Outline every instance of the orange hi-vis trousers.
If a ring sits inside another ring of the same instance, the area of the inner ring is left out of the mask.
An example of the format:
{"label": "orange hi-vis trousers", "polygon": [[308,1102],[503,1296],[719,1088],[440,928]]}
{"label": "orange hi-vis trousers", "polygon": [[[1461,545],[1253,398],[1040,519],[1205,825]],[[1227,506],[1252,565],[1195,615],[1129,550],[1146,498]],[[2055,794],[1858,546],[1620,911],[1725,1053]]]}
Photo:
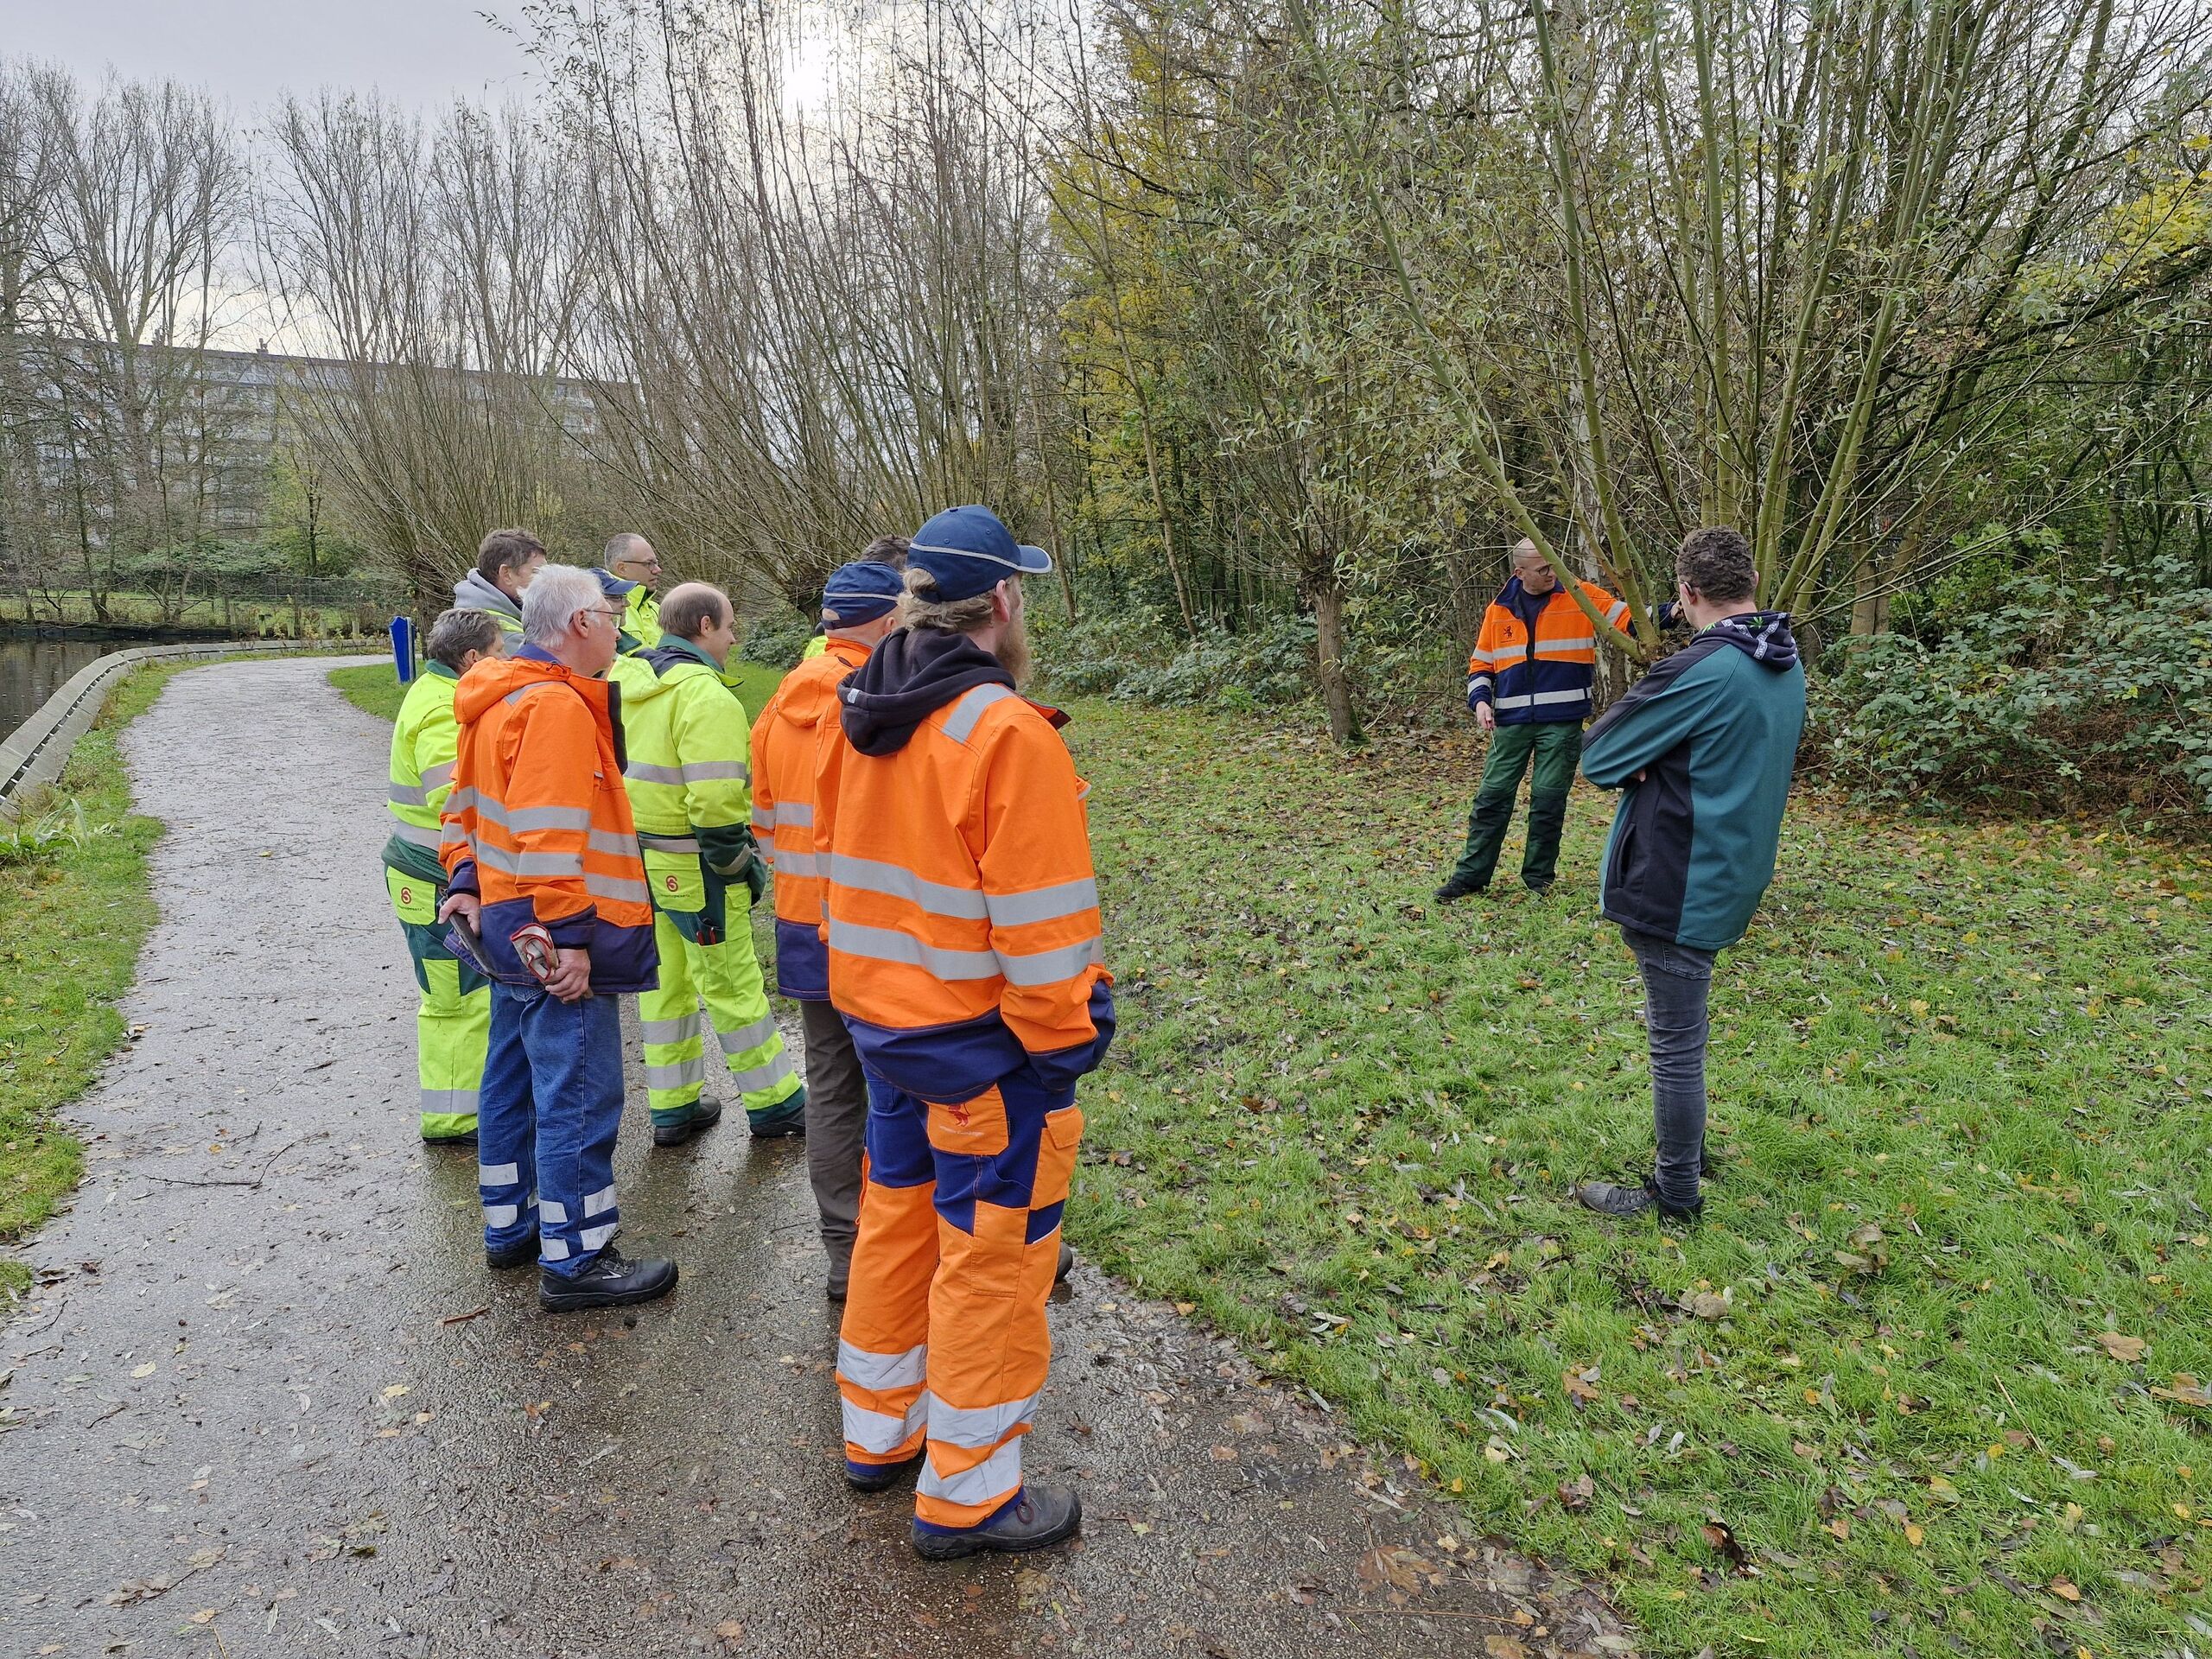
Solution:
{"label": "orange hi-vis trousers", "polygon": [[838,1354],[847,1459],[861,1467],[905,1461],[926,1445],[927,1459],[917,1483],[916,1523],[927,1529],[963,1530],[984,1525],[1020,1495],[1022,1439],[1029,1432],[1051,1357],[1046,1306],[1058,1260],[1060,1222],[1084,1122],[1071,1090],[1049,1090],[1014,1074],[975,1099],[954,1105],[921,1102],[870,1072],[865,1181]]}

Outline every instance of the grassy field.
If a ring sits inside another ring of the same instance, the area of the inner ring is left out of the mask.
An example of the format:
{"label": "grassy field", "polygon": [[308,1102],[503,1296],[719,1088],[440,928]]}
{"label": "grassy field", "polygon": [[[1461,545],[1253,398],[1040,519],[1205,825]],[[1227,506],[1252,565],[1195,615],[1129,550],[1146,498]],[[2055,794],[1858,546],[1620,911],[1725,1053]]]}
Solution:
{"label": "grassy field", "polygon": [[[1648,1075],[1631,963],[1596,912],[1593,875],[1611,799],[1577,794],[1558,888],[1540,900],[1513,885],[1440,913],[1427,897],[1455,850],[1478,758],[1463,742],[1341,754],[1312,738],[1229,720],[1084,703],[1068,735],[1085,776],[1122,1020],[1115,1051],[1084,1096],[1091,1125],[1069,1226],[1080,1244],[1145,1292],[1173,1298],[1339,1409],[1347,1434],[1402,1446],[1485,1529],[1609,1581],[1659,1655],[2159,1655],[2212,1631],[2196,1604],[2212,1551],[2212,1228],[2205,1168],[2212,1128],[2212,864],[2204,855],[2051,824],[1897,823],[1798,801],[1765,911],[1715,977],[1712,1147],[1721,1167],[1703,1225],[1682,1233],[1599,1223],[1567,1201],[1579,1179],[1637,1176],[1649,1160]],[[397,706],[388,668],[332,676],[365,709]]]}
{"label": "grassy field", "polygon": [[[148,897],[145,856],[161,832],[158,823],[136,814],[117,747],[122,728],[152,702],[172,675],[196,664],[138,669],[118,688],[99,724],[80,741],[58,786],[29,818],[21,839],[0,824],[0,1243],[12,1243],[48,1217],[79,1179],[83,1147],[60,1123],[59,1109],[89,1087],[124,1034],[117,1003],[131,982],[140,948],[155,918]],[[29,1269],[13,1258],[0,1258],[0,1289],[18,1294],[29,1282]],[[42,850],[24,844],[41,836],[51,837]]]}

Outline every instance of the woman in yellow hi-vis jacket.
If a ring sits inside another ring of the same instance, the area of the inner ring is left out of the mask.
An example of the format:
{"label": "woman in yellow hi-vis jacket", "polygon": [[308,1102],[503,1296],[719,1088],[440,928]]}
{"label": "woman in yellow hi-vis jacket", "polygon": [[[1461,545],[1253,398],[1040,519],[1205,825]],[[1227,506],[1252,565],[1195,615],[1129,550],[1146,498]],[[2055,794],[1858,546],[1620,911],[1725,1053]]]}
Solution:
{"label": "woman in yellow hi-vis jacket", "polygon": [[424,668],[408,691],[396,721],[391,749],[388,808],[397,823],[383,852],[390,896],[404,931],[420,995],[416,1020],[421,1135],[430,1144],[474,1145],[476,1141],[478,1093],[486,1056],[490,1014],[488,982],[448,950],[436,913],[447,881],[438,855],[441,810],[450,790],[458,739],[454,701],[460,676],[483,658],[504,655],[505,636],[499,618],[486,611],[454,609],[442,613],[429,630]]}

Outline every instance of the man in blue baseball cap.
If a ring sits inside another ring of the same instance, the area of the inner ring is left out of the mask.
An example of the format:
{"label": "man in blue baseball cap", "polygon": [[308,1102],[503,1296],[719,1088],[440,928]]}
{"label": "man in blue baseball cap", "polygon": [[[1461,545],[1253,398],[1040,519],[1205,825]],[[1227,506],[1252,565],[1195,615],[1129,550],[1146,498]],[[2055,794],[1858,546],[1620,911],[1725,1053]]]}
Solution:
{"label": "man in blue baseball cap", "polygon": [[844,1300],[861,1197],[862,1143],[868,1103],[865,1082],[850,1033],[829,999],[826,949],[820,934],[825,874],[812,849],[817,754],[824,734],[836,731],[837,690],[896,625],[895,610],[905,591],[904,575],[893,562],[903,556],[904,538],[880,537],[867,549],[869,557],[840,567],[826,582],[821,610],[825,649],[790,671],[761,711],[752,730],[753,827],[756,843],[773,870],[777,989],[799,1004],[805,1043],[807,1156],[829,1268],[826,1289],[830,1300]]}

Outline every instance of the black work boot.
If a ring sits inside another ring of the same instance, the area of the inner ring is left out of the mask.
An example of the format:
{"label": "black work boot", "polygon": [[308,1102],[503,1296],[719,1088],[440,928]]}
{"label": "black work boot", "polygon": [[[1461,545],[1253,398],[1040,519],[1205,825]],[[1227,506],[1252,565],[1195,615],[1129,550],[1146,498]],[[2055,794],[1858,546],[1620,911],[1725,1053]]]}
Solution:
{"label": "black work boot", "polygon": [[702,1099],[694,1103],[686,1116],[664,1124],[657,1122],[653,1128],[653,1143],[658,1147],[672,1147],[683,1145],[696,1136],[713,1128],[721,1119],[724,1109],[720,1102]]}
{"label": "black work boot", "polygon": [[1580,1204],[1600,1214],[1621,1219],[1634,1218],[1655,1209],[1662,1219],[1679,1222],[1694,1221],[1702,1214],[1702,1198],[1687,1209],[1675,1207],[1661,1198],[1649,1178],[1640,1187],[1625,1187],[1605,1182],[1589,1182],[1578,1188],[1575,1195]]}
{"label": "black work boot", "polygon": [[1486,891],[1487,884],[1470,883],[1455,875],[1433,892],[1433,897],[1437,903],[1448,904],[1468,896],[1478,894]]}
{"label": "black work boot", "polygon": [[1065,1281],[1076,1261],[1076,1255],[1071,1247],[1065,1243],[1060,1245],[1055,1274],[1055,1282]]}
{"label": "black work boot", "polygon": [[536,1261],[540,1254],[537,1237],[534,1235],[515,1243],[498,1249],[486,1248],[486,1255],[487,1267],[493,1269],[507,1269],[526,1265]]}
{"label": "black work boot", "polygon": [[986,1526],[952,1533],[925,1531],[918,1522],[912,1535],[915,1551],[927,1560],[947,1560],[983,1552],[1020,1553],[1049,1548],[1075,1535],[1081,1529],[1080,1501],[1073,1491],[1025,1485],[1017,1501]]}
{"label": "black work boot", "polygon": [[856,1464],[848,1459],[846,1465],[846,1478],[849,1489],[861,1493],[875,1493],[888,1490],[907,1477],[918,1473],[927,1457],[925,1450],[898,1462],[871,1465]]}
{"label": "black work boot", "polygon": [[831,1302],[842,1303],[848,1300],[850,1268],[851,1246],[847,1243],[842,1253],[833,1247],[830,1251],[830,1263],[825,1288],[827,1299]]}
{"label": "black work boot", "polygon": [[627,1260],[611,1244],[601,1250],[588,1268],[573,1278],[561,1277],[549,1269],[541,1272],[538,1298],[541,1307],[548,1312],[568,1312],[629,1305],[656,1300],[675,1288],[678,1275],[677,1264],[666,1259]]}

